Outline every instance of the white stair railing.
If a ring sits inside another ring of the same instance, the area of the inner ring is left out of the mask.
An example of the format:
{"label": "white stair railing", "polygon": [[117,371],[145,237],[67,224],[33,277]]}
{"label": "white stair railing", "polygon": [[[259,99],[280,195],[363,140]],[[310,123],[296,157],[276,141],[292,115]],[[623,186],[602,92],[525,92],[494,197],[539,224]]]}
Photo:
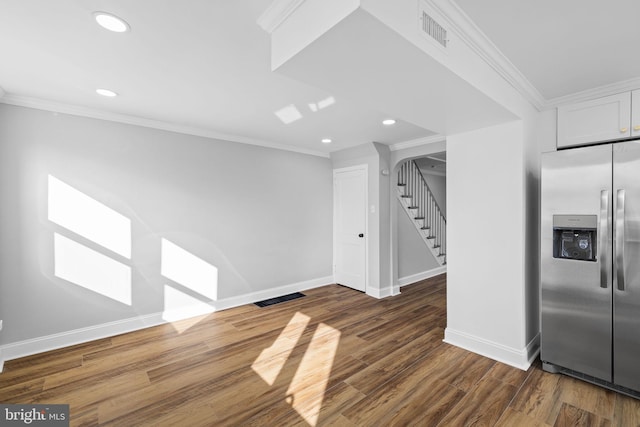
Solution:
{"label": "white stair railing", "polygon": [[428,246],[435,252],[436,258],[441,265],[446,264],[446,220],[431,190],[426,182],[415,161],[411,160],[404,163],[400,168],[398,172],[398,186],[401,200],[418,227],[422,231],[423,237],[426,241]]}

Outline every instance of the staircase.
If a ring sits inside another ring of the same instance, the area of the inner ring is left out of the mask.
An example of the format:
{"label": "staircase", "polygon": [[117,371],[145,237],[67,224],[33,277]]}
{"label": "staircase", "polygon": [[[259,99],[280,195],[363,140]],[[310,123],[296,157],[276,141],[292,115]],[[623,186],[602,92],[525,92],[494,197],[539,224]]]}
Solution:
{"label": "staircase", "polygon": [[405,211],[415,225],[423,240],[441,266],[446,265],[446,220],[444,216],[415,161],[407,161],[401,167],[398,173],[398,197]]}

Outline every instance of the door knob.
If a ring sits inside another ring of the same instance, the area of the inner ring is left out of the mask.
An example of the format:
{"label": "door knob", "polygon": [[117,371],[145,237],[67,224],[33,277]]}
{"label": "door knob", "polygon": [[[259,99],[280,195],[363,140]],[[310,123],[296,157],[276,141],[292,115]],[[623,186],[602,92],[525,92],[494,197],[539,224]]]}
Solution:
{"label": "door knob", "polygon": [[365,234],[361,233],[357,235],[359,236],[358,237],[362,238],[365,236],[363,235]]}
{"label": "door knob", "polygon": [[625,128],[621,128],[620,131],[622,133],[626,133],[628,130],[628,128],[624,127]]}

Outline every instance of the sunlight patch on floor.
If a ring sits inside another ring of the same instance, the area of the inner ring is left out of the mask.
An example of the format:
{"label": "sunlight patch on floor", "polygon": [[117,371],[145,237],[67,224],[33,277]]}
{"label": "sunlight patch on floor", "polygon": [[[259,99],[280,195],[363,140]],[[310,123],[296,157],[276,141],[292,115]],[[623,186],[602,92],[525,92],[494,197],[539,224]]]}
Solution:
{"label": "sunlight patch on floor", "polygon": [[298,413],[302,417],[313,427],[317,424],[326,388],[340,340],[340,331],[320,322],[287,391],[287,400]]}
{"label": "sunlight patch on floor", "polygon": [[299,312],[297,312],[291,319],[274,343],[269,347],[263,350],[253,363],[251,367],[268,385],[273,385],[276,379],[307,326],[310,320],[309,317]]}

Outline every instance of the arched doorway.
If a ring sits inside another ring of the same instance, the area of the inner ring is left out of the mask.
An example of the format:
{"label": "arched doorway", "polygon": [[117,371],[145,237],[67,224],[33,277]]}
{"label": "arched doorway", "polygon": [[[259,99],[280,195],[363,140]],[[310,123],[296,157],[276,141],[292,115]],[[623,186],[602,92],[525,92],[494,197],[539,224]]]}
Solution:
{"label": "arched doorway", "polygon": [[391,194],[390,200],[392,245],[392,279],[394,286],[394,294],[399,293],[401,287],[446,272],[447,253],[446,248],[446,146],[444,140],[442,143],[428,144],[421,148],[423,153],[412,152],[405,155],[396,152],[397,158],[392,159]]}

